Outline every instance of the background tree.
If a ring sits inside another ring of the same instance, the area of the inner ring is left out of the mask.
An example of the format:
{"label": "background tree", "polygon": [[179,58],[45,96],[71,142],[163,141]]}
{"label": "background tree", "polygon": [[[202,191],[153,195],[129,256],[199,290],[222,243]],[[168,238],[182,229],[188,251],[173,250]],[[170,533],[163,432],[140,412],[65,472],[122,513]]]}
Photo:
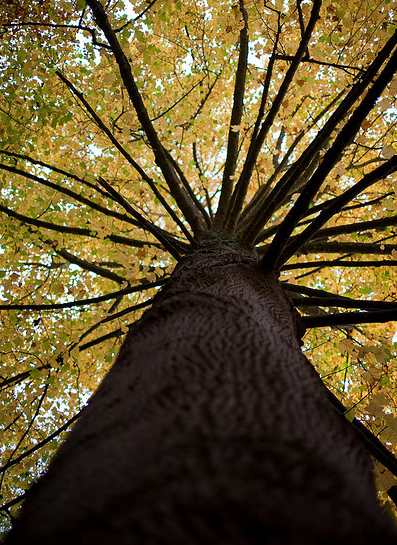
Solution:
{"label": "background tree", "polygon": [[3,410],[2,492],[5,529],[31,482],[43,471],[53,451],[111,365],[131,321],[139,318],[179,261],[209,235],[241,241],[245,248],[256,247],[263,272],[277,271],[284,290],[301,314],[306,333],[304,347],[331,392],[337,394],[332,403],[357,427],[378,462],[379,488],[392,496],[397,463],[392,453],[397,441],[393,334],[397,309],[395,268],[397,257],[394,174],[397,168],[395,114],[397,38],[391,2],[269,2],[211,3],[153,1],[144,3],[46,0],[42,2],[8,0],[1,14],[1,184],[2,352],[1,399]]}

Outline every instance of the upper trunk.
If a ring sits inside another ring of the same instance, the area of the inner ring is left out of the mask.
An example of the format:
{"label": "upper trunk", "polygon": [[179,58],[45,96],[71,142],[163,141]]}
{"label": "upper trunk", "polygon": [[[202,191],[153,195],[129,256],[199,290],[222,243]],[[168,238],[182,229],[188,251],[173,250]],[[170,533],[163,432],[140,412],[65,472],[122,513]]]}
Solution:
{"label": "upper trunk", "polygon": [[158,295],[152,309],[131,328],[117,360],[53,462],[47,475],[33,488],[20,522],[10,537],[10,544],[167,544],[171,545],[206,544],[348,544],[387,544],[396,536],[376,503],[368,456],[353,430],[332,408],[320,379],[299,348],[295,312],[273,275],[263,276],[253,255],[236,247],[223,245],[209,239],[183,260],[162,292]]}

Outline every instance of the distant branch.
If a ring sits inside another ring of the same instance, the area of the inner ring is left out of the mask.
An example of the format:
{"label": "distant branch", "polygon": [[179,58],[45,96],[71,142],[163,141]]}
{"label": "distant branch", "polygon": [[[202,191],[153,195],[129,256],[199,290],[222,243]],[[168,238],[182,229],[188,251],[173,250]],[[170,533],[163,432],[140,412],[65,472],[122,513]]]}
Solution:
{"label": "distant branch", "polygon": [[91,36],[93,45],[103,48],[110,49],[110,45],[99,42],[96,37],[96,30],[82,25],[76,25],[48,23],[26,22],[22,22],[20,23],[8,23],[10,24],[3,23],[0,25],[4,28],[12,28],[26,26],[35,26],[52,28],[61,29],[70,29],[78,31],[83,31],[88,32]]}
{"label": "distant branch", "polygon": [[[344,71],[354,71],[362,73],[364,72],[364,69],[357,67],[335,63],[333,63],[317,60],[307,56],[302,58],[302,62],[305,62],[322,66],[333,68],[340,69]],[[275,56],[277,60],[288,61],[288,62],[293,60],[293,56],[278,54]]]}
{"label": "distant branch", "polygon": [[0,474],[5,472],[8,468],[19,463],[32,454],[46,445],[62,433],[62,432],[67,430],[81,415],[82,411],[80,411],[71,418],[64,424],[46,438],[29,449],[16,458],[8,462],[0,468]]}

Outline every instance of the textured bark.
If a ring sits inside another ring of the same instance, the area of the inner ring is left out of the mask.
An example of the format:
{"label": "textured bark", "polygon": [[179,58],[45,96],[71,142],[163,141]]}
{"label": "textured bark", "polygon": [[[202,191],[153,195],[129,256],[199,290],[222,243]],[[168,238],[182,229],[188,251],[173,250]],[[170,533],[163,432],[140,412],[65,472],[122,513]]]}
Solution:
{"label": "textured bark", "polygon": [[32,489],[19,523],[10,537],[9,544],[148,545],[238,544],[307,545],[321,544],[378,545],[395,542],[397,537],[376,502],[369,458],[353,429],[342,419],[328,401],[325,388],[300,349],[296,331],[295,311],[272,275],[263,276],[253,255],[240,249],[208,241],[178,265],[169,284],[160,293],[152,309],[132,327],[118,359],[53,462],[46,476]]}

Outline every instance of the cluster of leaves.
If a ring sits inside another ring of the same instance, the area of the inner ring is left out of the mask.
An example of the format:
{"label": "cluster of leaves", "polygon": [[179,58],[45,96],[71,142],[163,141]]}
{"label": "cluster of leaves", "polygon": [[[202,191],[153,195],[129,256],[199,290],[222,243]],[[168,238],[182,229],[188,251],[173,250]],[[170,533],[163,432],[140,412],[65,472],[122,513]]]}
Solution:
{"label": "cluster of leaves", "polygon": [[[393,340],[397,307],[397,223],[394,173],[397,167],[395,51],[397,42],[394,4],[387,0],[296,1],[162,0],[143,1],[111,0],[6,0],[0,15],[0,182],[1,200],[0,287],[2,446],[1,489],[5,527],[30,483],[43,471],[51,454],[111,364],[130,322],[138,317],[192,244],[211,230],[225,232],[257,248],[264,267],[275,268],[308,329],[305,349],[331,391],[346,405],[348,418],[357,417],[392,450],[397,448],[396,372],[392,364],[397,352]],[[394,482],[381,466],[381,490],[389,490]]]}

